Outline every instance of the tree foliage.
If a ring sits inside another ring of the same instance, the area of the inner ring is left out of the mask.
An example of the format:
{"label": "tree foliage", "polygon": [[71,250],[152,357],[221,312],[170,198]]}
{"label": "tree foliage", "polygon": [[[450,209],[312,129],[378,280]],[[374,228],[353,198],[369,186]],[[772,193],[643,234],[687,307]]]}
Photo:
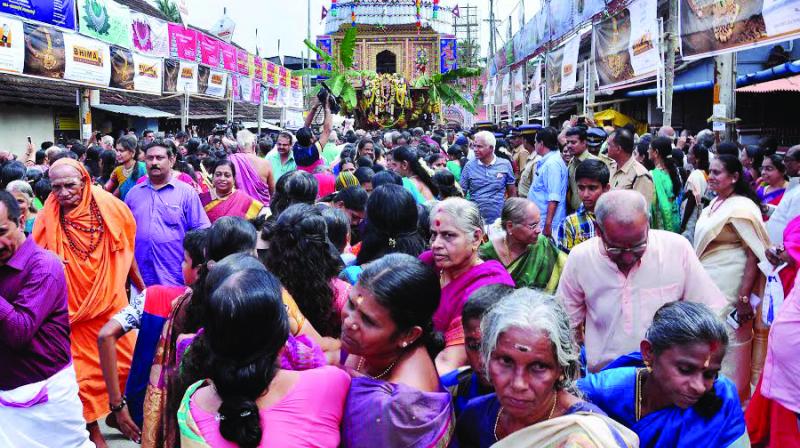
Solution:
{"label": "tree foliage", "polygon": [[451,70],[444,74],[423,75],[418,78],[415,83],[415,88],[427,88],[431,102],[436,102],[440,101],[447,105],[457,104],[472,113],[475,113],[475,107],[474,103],[468,100],[452,83],[459,79],[480,76],[481,70],[477,68],[468,67]]}

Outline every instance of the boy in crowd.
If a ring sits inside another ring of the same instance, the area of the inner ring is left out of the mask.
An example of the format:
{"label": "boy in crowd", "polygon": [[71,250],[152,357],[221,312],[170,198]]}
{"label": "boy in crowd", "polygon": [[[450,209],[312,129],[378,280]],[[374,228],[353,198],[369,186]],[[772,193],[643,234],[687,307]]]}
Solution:
{"label": "boy in crowd", "polygon": [[471,399],[491,393],[493,390],[486,377],[480,351],[482,336],[480,325],[482,317],[493,305],[515,290],[511,286],[499,284],[492,284],[480,288],[471,294],[462,311],[462,322],[465,338],[465,349],[469,366],[455,370],[442,376],[441,381],[451,394],[454,401],[456,417],[458,416]]}
{"label": "boy in crowd", "polygon": [[581,200],[581,204],[577,211],[565,218],[558,230],[558,243],[560,248],[567,253],[578,244],[595,236],[595,218],[594,211],[597,201],[601,195],[609,191],[610,187],[609,181],[610,175],[607,165],[598,159],[588,159],[580,163],[577,168],[575,174],[577,189],[573,194],[577,194]]}

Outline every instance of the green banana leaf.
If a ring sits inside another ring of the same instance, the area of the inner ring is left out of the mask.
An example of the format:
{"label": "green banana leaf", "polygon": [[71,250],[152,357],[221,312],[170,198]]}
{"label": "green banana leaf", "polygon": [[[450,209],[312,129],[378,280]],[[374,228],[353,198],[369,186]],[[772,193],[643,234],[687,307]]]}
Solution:
{"label": "green banana leaf", "polygon": [[342,41],[339,47],[339,58],[345,70],[352,69],[354,52],[356,46],[357,28],[351,27],[346,30]]}
{"label": "green banana leaf", "polygon": [[323,59],[324,62],[331,65],[335,64],[334,58],[327,52],[321,49],[308,39],[304,39],[305,45]]}

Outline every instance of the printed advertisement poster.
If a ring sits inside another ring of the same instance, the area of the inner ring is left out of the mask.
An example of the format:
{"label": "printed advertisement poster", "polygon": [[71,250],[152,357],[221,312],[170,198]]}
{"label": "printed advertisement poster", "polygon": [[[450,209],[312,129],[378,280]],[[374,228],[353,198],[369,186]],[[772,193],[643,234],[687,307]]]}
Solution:
{"label": "printed advertisement poster", "polygon": [[[261,100],[262,90],[262,86],[260,81],[256,80],[251,80],[252,90],[251,92],[250,103],[255,104],[259,104]],[[301,98],[302,101],[302,95]]]}
{"label": "printed advertisement poster", "polygon": [[144,14],[131,12],[131,31],[132,49],[147,55],[157,57],[169,57],[169,42],[168,23]]}
{"label": "printed advertisement poster", "polygon": [[197,50],[198,43],[197,34],[194,30],[186,28],[179,24],[169,23],[168,29],[170,44],[170,53],[172,57],[176,57],[185,61],[196,62],[199,56]]}
{"label": "printed advertisement poster", "polygon": [[21,74],[23,72],[25,61],[25,35],[23,22],[9,17],[0,16],[0,72]]}
{"label": "printed advertisement poster", "polygon": [[457,69],[457,42],[455,38],[440,38],[440,68],[442,75],[449,71]]}
{"label": "printed advertisement poster", "polygon": [[260,82],[263,81],[263,64],[261,59],[257,58],[255,58],[254,63],[255,61],[254,68],[254,79],[255,79]]}
{"label": "printed advertisement poster", "polygon": [[580,39],[580,35],[575,35],[564,43],[563,48],[563,56],[561,70],[561,79],[560,92],[563,93],[568,92],[575,89],[577,81],[577,69]]}
{"label": "printed advertisement poster", "polygon": [[54,26],[65,28],[73,30],[77,30],[77,24],[75,14],[75,4],[74,0],[0,0],[0,13],[14,15],[26,19],[40,22]]}
{"label": "printed advertisement poster", "polygon": [[515,70],[514,72],[512,90],[513,88],[513,94],[515,108],[523,103],[525,91],[525,83],[523,71],[521,67]]}
{"label": "printed advertisement poster", "polygon": [[111,70],[109,45],[104,42],[74,34],[64,34],[64,42],[66,59],[64,79],[97,86],[108,86],[110,82]]}
{"label": "printed advertisement poster", "polygon": [[529,87],[528,104],[533,105],[541,103],[542,68],[542,67],[540,62],[528,62]]}
{"label": "printed advertisement poster", "polygon": [[562,80],[561,69],[564,52],[564,45],[548,52],[545,67],[547,79],[547,85],[548,95],[551,96],[556,95],[562,92],[561,87]]}
{"label": "printed advertisement poster", "polygon": [[550,35],[549,40],[557,40],[573,30],[574,26],[573,1],[565,0],[557,0],[547,2]]}
{"label": "printed advertisement poster", "polygon": [[164,62],[164,92],[177,93],[182,93],[187,90],[190,93],[198,93],[198,65],[190,62],[173,59],[166,59]]}
{"label": "printed advertisement poster", "polygon": [[220,46],[222,62],[222,68],[229,71],[234,72],[237,70],[237,56],[236,47],[230,44],[222,42]]}
{"label": "printed advertisement poster", "polygon": [[235,90],[237,94],[234,98],[235,100],[242,101],[251,102],[253,93],[253,81],[249,77],[241,75],[234,75],[236,80],[235,85]]}
{"label": "printed advertisement poster", "polygon": [[199,45],[200,49],[201,63],[214,68],[222,68],[221,47],[221,41],[213,37],[200,33],[198,36]]}
{"label": "printed advertisement poster", "polygon": [[548,40],[548,27],[546,10],[540,10],[534,17],[525,24],[519,32],[515,34],[513,41],[514,49],[514,57],[515,61],[521,61],[528,57],[536,54]]}
{"label": "printed advertisement poster", "polygon": [[130,9],[112,0],[78,0],[78,11],[80,26],[80,33],[109,43],[129,49],[132,47],[131,38],[131,19]]}
{"label": "printed advertisement poster", "polygon": [[768,44],[797,37],[800,33],[800,9],[796,0],[679,0],[680,34],[681,51],[684,59],[691,60]]}
{"label": "printed advertisement poster", "polygon": [[64,35],[60,30],[46,25],[24,23],[25,56],[24,73],[29,75],[60,79],[64,79],[65,59]]}
{"label": "printed advertisement poster", "polygon": [[254,55],[248,53],[247,56],[247,74],[250,78],[254,78],[255,76],[255,64],[256,60],[254,56]]}
{"label": "printed advertisement poster", "polygon": [[135,70],[134,75],[134,90],[141,92],[155,94],[160,94],[162,87],[162,80],[163,66],[162,59],[153,57],[146,56],[134,53],[133,56]]}
{"label": "printed advertisement poster", "polygon": [[236,48],[236,55],[237,67],[236,72],[242,75],[248,75],[249,71],[248,66],[248,54],[246,51]]}
{"label": "printed advertisement poster", "polygon": [[135,66],[133,57],[133,53],[129,50],[118,46],[110,46],[111,72],[111,78],[109,86],[113,88],[128,90],[134,90]]}
{"label": "printed advertisement poster", "polygon": [[221,70],[214,70],[212,68],[204,94],[221,98],[225,97],[228,80],[228,73]]}
{"label": "printed advertisement poster", "polygon": [[277,104],[278,91],[278,87],[274,85],[266,85],[267,92],[267,96],[266,94],[265,97],[266,104],[273,106]]}
{"label": "printed advertisement poster", "polygon": [[594,27],[595,51],[594,60],[600,87],[611,87],[638,80],[656,73],[659,64],[658,37],[656,32],[658,28],[656,0],[638,0],[615,15],[600,22]]}

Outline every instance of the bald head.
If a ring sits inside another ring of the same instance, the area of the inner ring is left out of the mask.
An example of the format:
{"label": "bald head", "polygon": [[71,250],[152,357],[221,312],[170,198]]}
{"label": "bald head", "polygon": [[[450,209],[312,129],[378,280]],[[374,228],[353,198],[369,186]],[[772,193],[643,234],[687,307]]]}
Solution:
{"label": "bald head", "polygon": [[658,133],[658,137],[666,137],[672,139],[674,139],[675,135],[675,129],[670,126],[663,126],[659,129]]}
{"label": "bald head", "polygon": [[786,174],[791,177],[795,177],[800,175],[800,145],[796,145],[789,148],[786,152],[784,161],[786,169]]}
{"label": "bald head", "polygon": [[627,226],[646,224],[649,220],[649,215],[646,201],[642,194],[634,190],[613,190],[602,195],[596,204],[595,211],[596,218],[601,227],[605,227],[610,223],[614,223]]}

